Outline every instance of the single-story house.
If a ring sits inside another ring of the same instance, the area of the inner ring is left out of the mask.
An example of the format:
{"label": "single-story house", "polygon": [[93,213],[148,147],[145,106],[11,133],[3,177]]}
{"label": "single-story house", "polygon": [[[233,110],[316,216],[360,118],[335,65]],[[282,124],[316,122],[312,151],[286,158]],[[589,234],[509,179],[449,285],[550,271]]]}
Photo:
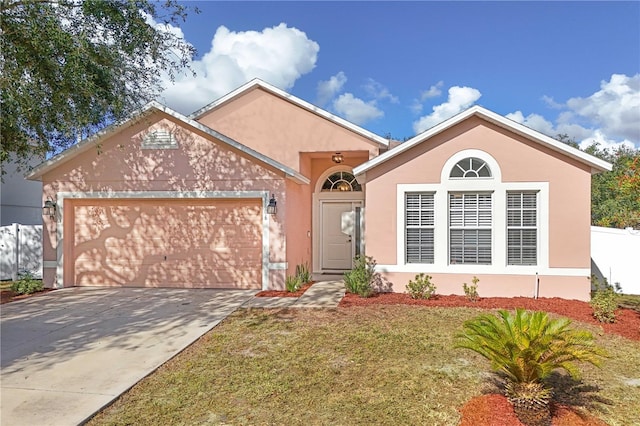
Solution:
{"label": "single-story house", "polygon": [[187,117],[155,102],[132,115],[126,122],[114,125],[44,162],[27,176],[43,183],[43,202],[50,206],[51,216],[44,219],[44,280],[47,287],[98,285],[105,286],[197,287],[283,289],[286,276],[294,273],[296,265],[308,264],[314,274],[336,274],[351,269],[354,256],[363,253],[376,259],[381,276],[394,291],[404,291],[406,283],[421,271],[432,276],[440,294],[462,293],[462,284],[478,276],[480,296],[555,296],[587,300],[590,286],[590,175],[612,168],[607,163],[476,105],[396,147],[385,139],[260,80],[253,80]]}

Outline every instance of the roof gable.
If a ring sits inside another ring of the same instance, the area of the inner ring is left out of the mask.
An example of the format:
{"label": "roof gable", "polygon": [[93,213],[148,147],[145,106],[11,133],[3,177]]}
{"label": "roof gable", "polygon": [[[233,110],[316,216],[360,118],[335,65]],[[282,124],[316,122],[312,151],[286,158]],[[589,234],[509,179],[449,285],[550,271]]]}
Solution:
{"label": "roof gable", "polygon": [[565,155],[589,166],[592,174],[612,169],[612,164],[572,147],[525,126],[480,106],[474,106],[417,135],[396,147],[373,159],[355,168],[353,173],[357,176],[364,174],[369,170],[395,157],[417,145],[422,143],[452,127],[474,116],[485,120],[497,126],[519,135],[550,149]]}
{"label": "roof gable", "polygon": [[188,118],[198,120],[211,111],[216,109],[245,94],[257,88],[299,107],[309,112],[332,122],[337,125],[342,127],[361,136],[379,146],[386,148],[389,144],[388,140],[378,135],[337,116],[325,110],[299,98],[284,91],[262,80],[256,78],[191,114]]}
{"label": "roof gable", "polygon": [[71,147],[34,168],[25,178],[32,180],[40,180],[44,174],[71,160],[95,146],[102,141],[112,136],[137,120],[155,113],[160,113],[175,119],[186,128],[204,133],[205,135],[233,148],[269,167],[281,172],[287,177],[299,183],[306,184],[310,182],[308,178],[290,168],[230,138],[155,101],[131,114],[127,120],[110,126]]}

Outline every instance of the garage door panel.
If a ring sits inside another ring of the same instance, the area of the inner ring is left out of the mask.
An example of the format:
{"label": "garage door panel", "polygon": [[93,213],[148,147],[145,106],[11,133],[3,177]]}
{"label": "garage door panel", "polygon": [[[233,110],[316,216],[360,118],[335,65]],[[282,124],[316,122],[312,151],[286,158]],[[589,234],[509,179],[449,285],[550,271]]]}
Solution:
{"label": "garage door panel", "polygon": [[119,200],[83,201],[96,204],[74,206],[73,253],[74,284],[79,285],[114,285],[141,286],[261,288],[262,247],[261,200]]}

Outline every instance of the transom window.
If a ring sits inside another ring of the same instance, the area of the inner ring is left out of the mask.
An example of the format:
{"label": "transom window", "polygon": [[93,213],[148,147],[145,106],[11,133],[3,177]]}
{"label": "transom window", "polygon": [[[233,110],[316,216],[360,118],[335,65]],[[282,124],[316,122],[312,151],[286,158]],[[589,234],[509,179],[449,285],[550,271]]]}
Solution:
{"label": "transom window", "polygon": [[434,193],[405,193],[405,213],[406,263],[434,263]]}
{"label": "transom window", "polygon": [[491,264],[492,258],[492,193],[449,193],[449,264]]}
{"label": "transom window", "polygon": [[507,192],[507,261],[508,265],[537,265],[537,192]]}
{"label": "transom window", "polygon": [[337,192],[358,191],[362,191],[362,187],[357,181],[353,174],[345,171],[342,171],[331,174],[325,181],[322,187],[321,191],[326,192]]}
{"label": "transom window", "polygon": [[492,177],[491,170],[486,162],[476,157],[468,157],[458,162],[452,169],[450,173],[450,178],[488,178]]}

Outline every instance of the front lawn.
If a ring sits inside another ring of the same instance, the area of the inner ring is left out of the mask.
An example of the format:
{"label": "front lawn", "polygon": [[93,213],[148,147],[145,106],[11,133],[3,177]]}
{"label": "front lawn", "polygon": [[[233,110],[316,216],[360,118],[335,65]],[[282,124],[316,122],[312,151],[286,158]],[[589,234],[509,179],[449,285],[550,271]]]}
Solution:
{"label": "front lawn", "polygon": [[[133,388],[91,421],[90,425],[111,424],[284,424],[291,425],[338,424],[342,425],[389,424],[457,425],[460,420],[459,410],[468,400],[487,391],[496,392],[489,383],[492,377],[486,361],[469,351],[453,348],[454,334],[461,330],[462,323],[484,311],[472,308],[439,308],[412,306],[371,306],[324,310],[285,309],[273,310],[239,310],[193,345]],[[640,342],[613,335],[601,335],[597,340],[611,355],[600,369],[584,365],[583,385],[567,383],[559,398],[582,407],[611,425],[632,425],[640,412]],[[577,325],[599,333],[599,327],[573,322]]]}

